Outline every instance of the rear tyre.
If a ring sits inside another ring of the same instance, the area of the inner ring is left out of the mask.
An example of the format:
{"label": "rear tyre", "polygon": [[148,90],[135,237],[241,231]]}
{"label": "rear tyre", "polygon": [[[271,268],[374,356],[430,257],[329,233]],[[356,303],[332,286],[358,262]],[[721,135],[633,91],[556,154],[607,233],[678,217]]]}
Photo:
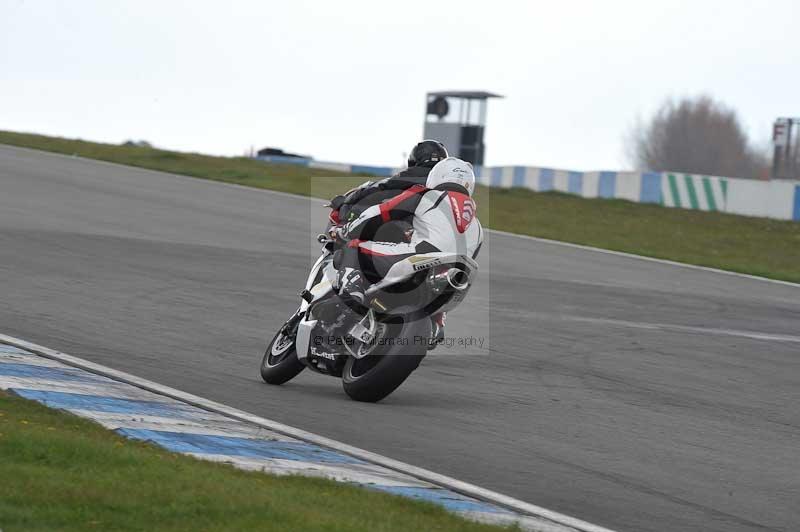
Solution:
{"label": "rear tyre", "polygon": [[284,384],[299,374],[306,367],[298,360],[295,345],[295,337],[284,332],[286,327],[282,327],[267,347],[266,351],[261,363],[260,371],[262,379],[267,383],[275,385]]}
{"label": "rear tyre", "polygon": [[348,396],[357,401],[368,402],[376,402],[385,398],[404,382],[419,365],[427,352],[427,343],[431,333],[430,319],[422,319],[416,321],[390,324],[381,344],[376,346],[373,352],[360,360],[350,355],[345,364],[342,376],[343,387]]}

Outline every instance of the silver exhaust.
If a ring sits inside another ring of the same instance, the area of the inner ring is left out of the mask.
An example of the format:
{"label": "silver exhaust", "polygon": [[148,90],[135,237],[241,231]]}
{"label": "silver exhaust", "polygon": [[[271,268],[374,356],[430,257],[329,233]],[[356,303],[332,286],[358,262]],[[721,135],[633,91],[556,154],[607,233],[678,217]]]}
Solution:
{"label": "silver exhaust", "polygon": [[447,280],[450,286],[459,291],[467,289],[469,285],[469,275],[463,270],[456,268],[451,268],[446,272]]}
{"label": "silver exhaust", "polygon": [[436,292],[440,292],[449,286],[450,287],[458,291],[466,290],[469,286],[469,274],[460,268],[449,268],[448,270],[431,275],[429,281],[432,289]]}

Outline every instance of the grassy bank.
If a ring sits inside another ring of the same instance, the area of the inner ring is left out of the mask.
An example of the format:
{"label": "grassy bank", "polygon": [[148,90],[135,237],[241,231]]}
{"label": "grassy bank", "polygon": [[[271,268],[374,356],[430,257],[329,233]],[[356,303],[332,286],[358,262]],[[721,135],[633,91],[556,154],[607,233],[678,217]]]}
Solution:
{"label": "grassy bank", "polygon": [[[477,198],[481,220],[491,228],[734,271],[778,279],[800,282],[800,223],[669,208],[616,200],[593,200],[557,193],[537,193],[520,189],[504,190],[479,187]],[[76,155],[169,172],[281,191],[326,198],[365,180],[361,177],[288,165],[266,164],[244,158],[215,157],[138,147],[131,147],[0,131],[0,143]]]}
{"label": "grassy bank", "polygon": [[148,530],[179,531],[219,530],[386,531],[428,530],[447,531],[488,531],[501,529],[465,521],[433,505],[324,480],[299,477],[277,477],[261,473],[240,471],[225,465],[199,461],[192,458],[167,452],[151,445],[124,439],[94,423],[0,391],[0,528],[5,532],[25,531]]}
{"label": "grassy bank", "polygon": [[309,178],[314,178],[314,187],[336,188],[347,183],[351,187],[364,182],[367,177],[326,170],[317,170],[290,164],[266,164],[246,157],[218,157],[194,153],[178,152],[138,146],[109,144],[14,132],[0,131],[0,144],[12,145],[77,156],[161,171],[303,195],[311,195],[311,184]]}
{"label": "grassy bank", "polygon": [[492,189],[490,198],[492,209],[491,226],[497,229],[625,252],[784,280],[800,282],[800,223],[674,208],[665,208],[657,205],[632,203],[622,200],[585,199],[564,194],[552,193],[541,194],[517,189],[508,191]]}

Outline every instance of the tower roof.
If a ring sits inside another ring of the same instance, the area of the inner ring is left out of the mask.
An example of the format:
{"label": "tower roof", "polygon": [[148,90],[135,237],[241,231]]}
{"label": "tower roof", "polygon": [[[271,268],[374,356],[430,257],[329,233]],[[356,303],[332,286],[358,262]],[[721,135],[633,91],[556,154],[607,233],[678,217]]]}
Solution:
{"label": "tower roof", "polygon": [[472,99],[504,98],[502,95],[484,91],[437,91],[435,92],[429,92],[428,95],[438,97],[452,97]]}

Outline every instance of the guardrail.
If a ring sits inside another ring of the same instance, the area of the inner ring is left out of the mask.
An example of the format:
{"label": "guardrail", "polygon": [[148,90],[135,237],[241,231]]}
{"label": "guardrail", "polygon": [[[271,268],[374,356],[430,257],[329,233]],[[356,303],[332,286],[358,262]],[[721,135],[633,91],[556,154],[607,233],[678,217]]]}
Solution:
{"label": "guardrail", "polygon": [[[623,199],[635,202],[659,204],[668,207],[714,211],[750,216],[800,221],[800,181],[779,180],[765,181],[669,172],[629,172],[605,171],[583,172],[536,167],[516,166],[476,167],[477,183],[490,187],[507,188],[524,188],[540,192],[557,191],[589,198]],[[297,164],[314,168],[365,174],[380,177],[392,175],[398,168],[333,163],[304,158],[272,157],[267,156],[258,159],[273,162]]]}

